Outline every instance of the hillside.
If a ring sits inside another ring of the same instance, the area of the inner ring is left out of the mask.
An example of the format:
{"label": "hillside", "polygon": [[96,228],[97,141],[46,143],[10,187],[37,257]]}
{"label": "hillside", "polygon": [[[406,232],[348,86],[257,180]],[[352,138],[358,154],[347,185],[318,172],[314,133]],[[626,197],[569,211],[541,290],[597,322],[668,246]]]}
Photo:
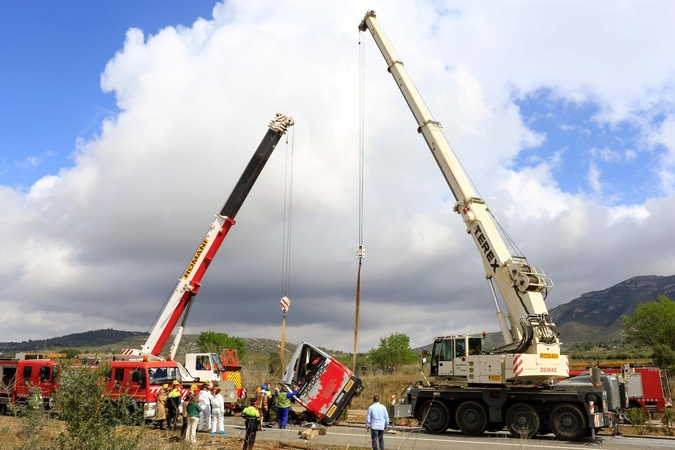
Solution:
{"label": "hillside", "polygon": [[[84,353],[102,354],[107,353],[120,353],[123,348],[137,348],[144,343],[149,333],[103,329],[71,334],[66,336],[37,341],[33,340],[18,342],[10,342],[0,343],[0,353],[11,356],[18,352],[33,352],[56,353],[65,348],[72,348],[77,349]],[[267,354],[271,352],[278,352],[280,348],[280,341],[270,339],[242,338],[248,354]],[[198,352],[197,334],[183,334],[177,355],[178,360],[184,360],[184,353]],[[286,352],[294,352],[296,344],[286,342]],[[164,349],[163,354],[167,354],[172,341],[171,339]]]}
{"label": "hillside", "polygon": [[623,329],[623,317],[633,311],[638,303],[655,300],[657,295],[664,294],[671,298],[675,298],[675,276],[638,276],[625,281],[604,290],[591,292],[582,295],[578,298],[552,309],[549,314],[558,327],[563,343],[586,342],[621,342],[621,336]]}

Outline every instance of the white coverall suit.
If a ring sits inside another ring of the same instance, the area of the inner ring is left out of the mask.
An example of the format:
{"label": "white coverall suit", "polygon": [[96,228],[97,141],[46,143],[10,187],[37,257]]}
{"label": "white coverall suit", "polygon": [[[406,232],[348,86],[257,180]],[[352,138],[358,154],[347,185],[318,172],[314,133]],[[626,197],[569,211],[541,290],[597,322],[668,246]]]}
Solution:
{"label": "white coverall suit", "polygon": [[224,400],[221,394],[217,394],[212,397],[211,402],[211,434],[215,434],[217,432],[223,435],[225,431],[224,428]]}
{"label": "white coverall suit", "polygon": [[210,390],[204,389],[199,393],[198,403],[202,410],[200,414],[199,424],[197,430],[200,431],[209,431],[211,424],[211,398],[213,397]]}

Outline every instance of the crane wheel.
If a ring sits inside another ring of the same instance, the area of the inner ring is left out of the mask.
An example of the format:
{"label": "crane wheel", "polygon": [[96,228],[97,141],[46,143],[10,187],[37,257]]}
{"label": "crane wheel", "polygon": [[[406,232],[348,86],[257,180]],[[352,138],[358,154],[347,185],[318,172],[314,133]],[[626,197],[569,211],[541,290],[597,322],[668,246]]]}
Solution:
{"label": "crane wheel", "polygon": [[553,432],[559,440],[575,441],[579,440],[585,436],[588,430],[587,420],[585,414],[576,406],[572,404],[560,404],[551,411],[550,418],[550,425]]}
{"label": "crane wheel", "polygon": [[447,406],[442,402],[438,400],[432,400],[427,402],[421,407],[419,420],[422,424],[422,425],[429,433],[436,434],[444,433],[449,428],[450,416]]}
{"label": "crane wheel", "polygon": [[539,430],[541,422],[538,414],[534,408],[530,405],[525,403],[518,403],[511,406],[508,410],[506,416],[506,424],[511,435],[518,438],[529,439],[536,435]]}
{"label": "crane wheel", "polygon": [[458,427],[461,432],[467,435],[476,436],[483,434],[488,426],[488,419],[485,408],[482,404],[474,401],[466,401],[457,408],[455,419]]}

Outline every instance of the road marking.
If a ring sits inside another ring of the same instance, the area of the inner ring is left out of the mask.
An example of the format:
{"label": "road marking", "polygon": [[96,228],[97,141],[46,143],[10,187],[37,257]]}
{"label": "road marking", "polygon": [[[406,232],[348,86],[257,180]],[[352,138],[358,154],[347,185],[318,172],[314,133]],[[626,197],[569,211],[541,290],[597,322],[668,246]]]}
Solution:
{"label": "road marking", "polygon": [[[536,441],[538,443],[526,444],[521,441],[517,443],[512,443],[504,442],[507,438],[498,438],[500,442],[496,442],[492,439],[476,441],[448,438],[450,439],[438,439],[428,438],[385,435],[385,439],[398,439],[415,440],[435,442],[444,442],[470,444],[494,445],[510,447],[526,448],[529,447],[541,449],[542,447],[542,441]],[[571,449],[569,444],[565,446],[559,446],[545,445],[545,449]],[[358,434],[338,433],[331,432],[326,434],[329,435],[358,436]],[[578,445],[580,444],[569,443],[572,445]]]}

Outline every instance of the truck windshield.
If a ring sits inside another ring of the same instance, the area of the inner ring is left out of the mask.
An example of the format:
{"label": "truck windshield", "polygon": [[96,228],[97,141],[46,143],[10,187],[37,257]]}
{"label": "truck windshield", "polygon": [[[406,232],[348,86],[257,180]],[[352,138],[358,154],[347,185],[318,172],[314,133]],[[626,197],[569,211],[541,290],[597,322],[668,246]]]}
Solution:
{"label": "truck windshield", "polygon": [[152,385],[156,385],[171,384],[175,380],[181,382],[182,380],[179,371],[177,367],[152,367],[147,369],[148,370],[149,384]]}

